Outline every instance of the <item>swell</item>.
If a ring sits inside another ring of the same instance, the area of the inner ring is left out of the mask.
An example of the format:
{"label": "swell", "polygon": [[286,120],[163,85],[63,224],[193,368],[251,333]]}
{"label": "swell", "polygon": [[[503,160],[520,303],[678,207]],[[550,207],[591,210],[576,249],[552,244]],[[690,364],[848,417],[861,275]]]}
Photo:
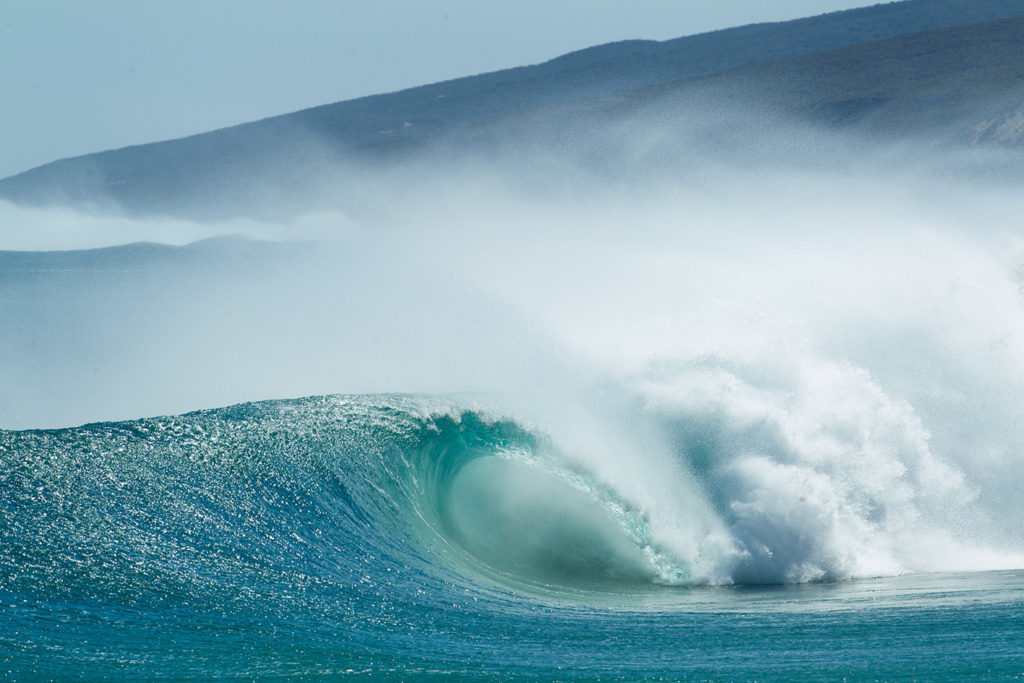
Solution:
{"label": "swell", "polygon": [[537,438],[512,422],[484,421],[474,413],[450,414],[438,405],[406,399],[317,398],[298,401],[249,404],[181,416],[60,430],[0,433],[0,538],[6,551],[0,562],[0,588],[9,595],[41,603],[155,610],[181,605],[218,611],[229,605],[259,612],[318,611],[355,616],[381,612],[381,601],[446,602],[456,584],[487,592],[477,581],[488,577],[520,590],[539,577],[527,570],[522,577],[480,551],[480,537],[466,537],[452,517],[453,495],[465,465],[480,458],[505,458],[535,450]]}
{"label": "swell", "polygon": [[[662,447],[615,444],[613,458],[602,452],[615,438],[594,432],[603,445],[588,449],[557,434],[460,407],[455,401],[408,397],[323,397],[247,404],[178,416],[46,431],[0,432],[0,541],[7,551],[0,560],[0,589],[10,600],[131,610],[202,609],[214,612],[328,615],[334,625],[389,619],[396,603],[437,607],[468,593],[488,601],[536,598],[636,605],[693,584],[783,583],[902,573],[916,569],[905,555],[928,545],[935,552],[965,547],[948,512],[973,505],[961,473],[935,459],[913,431],[914,422],[884,403],[855,372],[842,392],[867,391],[868,427],[878,441],[835,427],[829,444],[819,431],[824,417],[802,415],[800,406],[751,413],[756,397],[772,396],[738,368],[705,362],[637,384],[635,394]],[[750,395],[737,406],[711,395],[736,397],[745,386]],[[844,433],[858,457],[835,441]]]}

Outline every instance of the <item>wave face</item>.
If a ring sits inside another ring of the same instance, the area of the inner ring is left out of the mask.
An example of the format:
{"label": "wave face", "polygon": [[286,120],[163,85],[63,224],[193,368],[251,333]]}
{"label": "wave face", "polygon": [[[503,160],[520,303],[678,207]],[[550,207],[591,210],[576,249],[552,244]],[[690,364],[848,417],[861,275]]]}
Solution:
{"label": "wave face", "polygon": [[[623,588],[639,589],[662,580],[644,536],[643,519],[585,473],[566,465],[548,439],[509,420],[492,420],[427,400],[330,397],[243,405],[177,417],[93,425],[76,429],[2,433],[4,546],[11,550],[2,561],[4,587],[17,593],[62,601],[98,601],[149,609],[222,597],[291,600],[325,585],[343,587],[348,600],[362,600],[382,576],[403,583],[411,595],[455,581],[470,586],[480,581],[519,592],[564,595]],[[368,576],[365,591],[354,581]]]}
{"label": "wave face", "polygon": [[[426,574],[545,598],[602,601],[602,595],[666,594],[666,588],[706,585],[793,583],[963,568],[920,556],[926,545],[934,556],[975,545],[975,562],[1000,558],[1011,567],[1018,557],[979,546],[977,534],[961,535],[976,502],[961,472],[931,456],[915,424],[891,405],[869,403],[872,435],[847,435],[862,451],[860,458],[848,458],[835,434],[821,435],[821,418],[792,411],[778,425],[762,414],[737,416],[706,398],[697,411],[653,390],[652,430],[666,434],[663,453],[650,441],[643,444],[644,461],[618,443],[612,463],[560,444],[546,431],[438,399],[334,397],[249,404],[177,417],[84,426],[78,429],[2,433],[5,548],[6,585],[92,596],[187,596],[196,580],[251,587],[256,577],[295,586],[323,580],[338,581],[372,561],[372,578],[409,566]],[[704,381],[720,395],[722,383],[737,380],[721,368],[690,370],[687,397]],[[941,526],[954,515],[961,528]],[[813,425],[809,436],[799,429],[804,420]],[[816,436],[813,450],[800,447]]]}
{"label": "wave face", "polygon": [[[563,441],[552,431],[461,406],[459,401],[415,397],[326,397],[254,403],[182,416],[89,425],[75,429],[0,433],[0,596],[19,633],[0,642],[8,661],[40,663],[44,668],[24,669],[49,676],[73,675],[91,661],[100,673],[122,671],[128,658],[152,666],[144,671],[243,674],[332,672],[319,667],[329,658],[344,671],[471,672],[454,664],[474,662],[482,667],[489,660],[466,633],[523,638],[523,631],[560,624],[572,632],[599,627],[621,632],[637,609],[656,621],[704,609],[709,597],[695,586],[717,584],[794,582],[906,572],[923,544],[968,547],[958,528],[939,525],[950,513],[976,502],[966,492],[963,474],[929,456],[914,422],[869,390],[864,401],[873,418],[870,435],[832,432],[832,443],[822,433],[819,395],[775,421],[751,397],[739,402],[747,409],[699,399],[692,405],[665,391],[664,384],[645,388],[633,405],[651,418],[642,429],[635,411],[626,417],[647,460],[629,460],[629,447],[605,437],[619,457],[610,461],[576,450],[583,441]],[[685,371],[688,386],[742,394],[735,368],[704,364]],[[716,611],[751,610],[758,602],[730,593],[713,601]],[[837,433],[858,444],[862,458],[847,464]],[[213,651],[224,668],[204,668],[203,660]],[[852,388],[829,376],[828,391]],[[279,650],[304,652],[297,664]],[[139,629],[154,636],[140,650]],[[531,660],[543,673],[551,662]]]}

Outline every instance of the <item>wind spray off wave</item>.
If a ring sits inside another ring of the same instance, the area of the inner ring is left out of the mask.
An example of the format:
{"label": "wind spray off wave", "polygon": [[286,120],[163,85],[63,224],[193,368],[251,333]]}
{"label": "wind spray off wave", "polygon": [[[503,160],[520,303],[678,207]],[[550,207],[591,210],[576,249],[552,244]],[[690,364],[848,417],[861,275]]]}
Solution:
{"label": "wind spray off wave", "polygon": [[[1008,236],[1019,200],[990,189],[984,209],[963,211],[979,190],[969,181],[943,180],[941,200],[928,176],[893,183],[843,159],[831,172],[784,168],[764,177],[754,168],[709,163],[706,171],[657,168],[624,181],[576,170],[556,192],[535,193],[527,163],[521,176],[468,162],[427,183],[416,166],[391,172],[362,223],[328,214],[303,219],[304,230],[336,236],[316,244],[208,242],[181,249],[140,247],[61,255],[7,255],[15,295],[4,303],[7,319],[24,322],[2,331],[10,376],[25,379],[3,388],[7,414],[30,410],[22,425],[152,414],[261,397],[325,393],[328,385],[365,391],[487,392],[481,407],[551,442],[548,450],[454,465],[441,502],[424,511],[494,583],[513,575],[514,586],[605,582],[660,585],[799,582],[924,571],[1024,567],[1016,483],[1024,466],[1024,317],[1019,282],[1020,244]],[[20,335],[44,320],[50,327],[41,344],[28,345]],[[70,354],[60,344],[67,339],[87,340]],[[567,520],[546,531],[545,519]]]}

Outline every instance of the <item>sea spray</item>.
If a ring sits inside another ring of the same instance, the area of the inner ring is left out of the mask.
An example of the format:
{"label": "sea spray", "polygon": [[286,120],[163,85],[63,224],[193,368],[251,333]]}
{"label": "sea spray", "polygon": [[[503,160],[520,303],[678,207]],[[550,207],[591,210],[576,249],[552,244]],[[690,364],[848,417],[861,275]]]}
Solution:
{"label": "sea spray", "polygon": [[739,167],[718,159],[704,177],[690,167],[667,168],[664,158],[634,178],[608,176],[580,169],[562,179],[564,191],[532,195],[513,172],[531,164],[479,167],[474,159],[425,181],[418,166],[381,172],[387,201],[362,214],[359,223],[339,214],[306,218],[330,238],[318,242],[203,241],[183,248],[141,244],[93,251],[5,253],[2,412],[9,427],[148,416],[253,399],[325,393],[335,386],[360,391],[478,392],[482,412],[549,436],[555,478],[611,515],[664,583],[796,582],[966,568],[1019,568],[1023,552],[1015,477],[1023,470],[1024,312],[1020,294],[1020,246],[1011,236],[1016,199],[996,193],[982,224],[968,223],[973,181],[946,177],[936,200],[927,178],[860,168],[855,154],[838,157],[836,169]]}

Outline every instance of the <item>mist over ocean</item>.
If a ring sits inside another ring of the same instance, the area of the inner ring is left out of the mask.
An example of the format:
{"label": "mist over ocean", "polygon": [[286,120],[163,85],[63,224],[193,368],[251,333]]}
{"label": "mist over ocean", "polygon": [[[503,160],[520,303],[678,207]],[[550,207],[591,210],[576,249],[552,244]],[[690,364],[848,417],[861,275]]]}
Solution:
{"label": "mist over ocean", "polygon": [[801,120],[769,108],[735,112],[711,89],[707,97],[603,114],[587,131],[542,117],[482,151],[427,146],[388,164],[338,163],[313,179],[316,210],[216,219],[131,211],[99,199],[93,207],[0,203],[0,543],[0,676],[10,679],[365,677],[556,680],[1009,679],[1024,676],[1024,501],[1024,247],[1017,149],[946,143],[933,134],[880,137]]}

